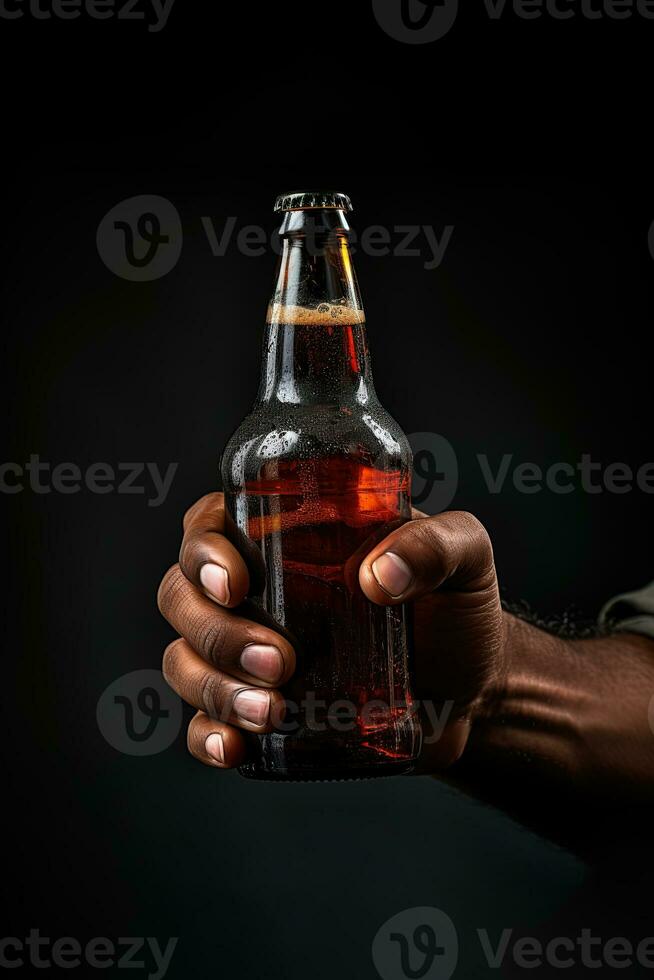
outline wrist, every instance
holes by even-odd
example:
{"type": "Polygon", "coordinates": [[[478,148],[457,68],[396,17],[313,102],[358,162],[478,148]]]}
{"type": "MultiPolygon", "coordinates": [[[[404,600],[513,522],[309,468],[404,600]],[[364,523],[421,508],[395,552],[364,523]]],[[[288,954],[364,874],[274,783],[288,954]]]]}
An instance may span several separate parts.
{"type": "Polygon", "coordinates": [[[505,612],[501,664],[482,709],[474,715],[472,729],[461,759],[446,772],[448,781],[473,796],[501,808],[525,825],[579,852],[593,853],[595,837],[599,843],[626,819],[635,833],[642,813],[649,832],[654,791],[654,729],[650,704],[654,687],[654,642],[645,637],[626,633],[583,639],[569,639],[555,636],[505,612]]]}
{"type": "Polygon", "coordinates": [[[555,649],[565,645],[565,641],[543,631],[503,609],[501,627],[501,642],[498,654],[496,671],[474,711],[474,719],[478,726],[487,726],[502,718],[514,696],[515,690],[518,685],[518,677],[524,678],[526,673],[533,673],[542,657],[536,658],[536,664],[530,665],[529,658],[524,655],[535,645],[544,652],[548,649],[551,656],[555,649]]]}
{"type": "Polygon", "coordinates": [[[580,723],[584,705],[584,669],[574,642],[545,631],[504,610],[502,621],[502,644],[496,676],[474,717],[474,724],[466,755],[503,758],[507,752],[532,759],[537,766],[553,756],[557,757],[557,764],[574,771],[581,765],[579,757],[584,742],[580,737],[580,723]]]}

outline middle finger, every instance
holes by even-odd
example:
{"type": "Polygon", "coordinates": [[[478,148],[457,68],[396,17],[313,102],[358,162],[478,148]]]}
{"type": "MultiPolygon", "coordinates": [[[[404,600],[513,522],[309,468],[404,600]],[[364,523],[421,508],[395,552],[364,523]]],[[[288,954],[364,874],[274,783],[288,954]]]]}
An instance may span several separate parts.
{"type": "Polygon", "coordinates": [[[197,653],[210,664],[248,682],[253,681],[262,686],[277,686],[285,683],[291,676],[295,667],[295,653],[288,640],[275,631],[264,625],[217,606],[186,579],[179,566],[175,565],[165,575],[159,590],[158,600],[160,611],[180,635],[184,637],[197,653]]]}
{"type": "Polygon", "coordinates": [[[262,732],[271,730],[284,717],[284,698],[279,691],[247,687],[232,677],[207,665],[184,639],[180,638],[169,645],[164,653],[163,664],[163,674],[168,684],[183,700],[206,713],[212,718],[253,731],[262,732]]]}

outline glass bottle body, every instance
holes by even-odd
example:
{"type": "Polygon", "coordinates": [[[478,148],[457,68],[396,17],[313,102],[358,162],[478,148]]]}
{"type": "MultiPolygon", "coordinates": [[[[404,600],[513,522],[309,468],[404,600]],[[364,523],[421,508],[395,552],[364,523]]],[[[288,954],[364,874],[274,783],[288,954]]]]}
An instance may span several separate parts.
{"type": "Polygon", "coordinates": [[[266,327],[261,387],[253,409],[231,438],[222,457],[222,474],[228,512],[249,556],[253,589],[250,597],[262,615],[291,639],[298,657],[296,673],[284,690],[287,711],[271,733],[249,736],[250,755],[240,772],[251,778],[289,780],[360,778],[411,771],[420,748],[420,729],[411,695],[408,609],[404,606],[384,607],[370,603],[360,588],[357,575],[361,561],[375,544],[410,516],[411,451],[402,430],[380,405],[372,383],[365,323],[343,229],[334,234],[334,215],[329,215],[330,232],[317,256],[308,255],[305,236],[290,233],[285,240],[276,289],[266,327]]]}

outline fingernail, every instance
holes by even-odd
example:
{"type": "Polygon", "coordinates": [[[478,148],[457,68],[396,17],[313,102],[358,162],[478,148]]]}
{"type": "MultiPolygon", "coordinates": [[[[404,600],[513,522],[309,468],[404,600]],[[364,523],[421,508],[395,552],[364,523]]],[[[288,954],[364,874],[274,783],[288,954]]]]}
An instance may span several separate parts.
{"type": "Polygon", "coordinates": [[[212,733],[207,738],[205,742],[205,750],[209,756],[220,764],[224,764],[224,746],[222,734],[217,733],[212,733]]]}
{"type": "Polygon", "coordinates": [[[243,650],[240,660],[241,667],[251,675],[261,680],[272,683],[276,682],[282,677],[284,670],[284,662],[280,652],[275,646],[260,644],[250,644],[243,650]]]}
{"type": "Polygon", "coordinates": [[[391,552],[386,552],[372,563],[372,571],[377,582],[381,588],[393,598],[401,596],[409,586],[413,578],[412,570],[401,557],[391,552]]]}
{"type": "Polygon", "coordinates": [[[219,565],[211,563],[205,563],[200,570],[200,578],[203,588],[220,604],[225,605],[229,602],[230,596],[228,576],[226,569],[219,565]]]}
{"type": "Polygon", "coordinates": [[[268,718],[270,707],[270,700],[268,695],[264,691],[246,690],[239,693],[234,700],[234,709],[239,717],[244,720],[259,726],[265,724],[268,718]]]}

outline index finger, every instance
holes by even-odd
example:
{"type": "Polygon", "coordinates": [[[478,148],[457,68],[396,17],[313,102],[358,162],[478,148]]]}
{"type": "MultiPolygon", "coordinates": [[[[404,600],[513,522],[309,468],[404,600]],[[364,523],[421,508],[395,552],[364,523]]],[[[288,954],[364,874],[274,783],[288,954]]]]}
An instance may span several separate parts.
{"type": "Polygon", "coordinates": [[[250,586],[250,577],[246,563],[237,549],[225,534],[227,526],[231,521],[225,510],[224,494],[216,492],[206,495],[195,503],[184,515],[184,533],[179,558],[179,564],[185,576],[212,600],[227,608],[238,606],[248,594],[250,586]]]}

